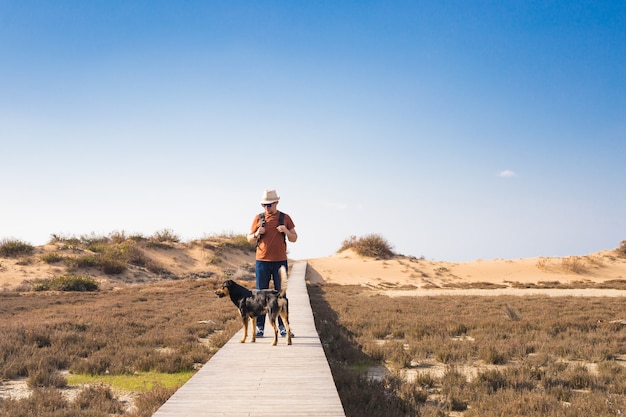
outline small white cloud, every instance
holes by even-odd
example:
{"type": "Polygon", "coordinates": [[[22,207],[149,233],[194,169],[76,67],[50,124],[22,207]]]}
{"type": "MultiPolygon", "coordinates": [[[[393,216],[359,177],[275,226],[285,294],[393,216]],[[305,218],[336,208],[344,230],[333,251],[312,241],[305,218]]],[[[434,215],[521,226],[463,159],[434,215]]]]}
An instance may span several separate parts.
{"type": "Polygon", "coordinates": [[[499,172],[498,176],[502,178],[510,178],[517,177],[517,175],[514,171],[510,170],[505,170],[500,172],[499,172]]]}

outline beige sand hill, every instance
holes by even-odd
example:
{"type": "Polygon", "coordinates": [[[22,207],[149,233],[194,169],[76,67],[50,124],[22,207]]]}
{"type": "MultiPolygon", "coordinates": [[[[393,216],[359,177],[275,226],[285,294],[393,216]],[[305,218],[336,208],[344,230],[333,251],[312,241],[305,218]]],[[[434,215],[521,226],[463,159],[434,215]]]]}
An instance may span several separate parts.
{"type": "Polygon", "coordinates": [[[82,274],[94,277],[104,284],[111,286],[152,282],[159,279],[168,279],[195,276],[202,277],[211,276],[222,277],[227,273],[235,279],[250,279],[254,277],[254,253],[231,248],[225,248],[219,245],[225,239],[209,238],[201,241],[186,243],[168,243],[167,247],[143,248],[146,255],[152,262],[167,271],[170,275],[159,275],[140,267],[130,265],[124,273],[117,275],[107,275],[94,268],[83,268],[77,271],[70,271],[63,262],[48,264],[40,259],[47,254],[57,253],[64,257],[76,257],[94,253],[84,250],[70,247],[62,243],[52,243],[36,247],[34,253],[26,257],[12,258],[0,258],[0,290],[14,288],[25,281],[50,278],[70,273],[82,274]]]}
{"type": "MultiPolygon", "coordinates": [[[[623,288],[626,283],[626,259],[618,257],[614,251],[606,251],[579,257],[551,258],[530,258],[511,260],[496,260],[455,263],[424,260],[410,257],[397,257],[387,260],[378,260],[360,257],[350,249],[326,258],[310,259],[308,277],[311,282],[322,282],[342,284],[363,285],[384,290],[391,295],[398,295],[400,290],[406,295],[433,295],[449,293],[453,291],[481,294],[489,290],[490,294],[501,293],[513,293],[526,287],[534,287],[529,293],[535,291],[537,286],[542,287],[556,288],[563,292],[563,287],[590,288],[609,281],[625,281],[617,286],[623,288]]],[[[587,288],[587,295],[593,294],[587,288]]],[[[621,291],[618,295],[624,295],[625,291],[621,291]]]]}
{"type": "MultiPolygon", "coordinates": [[[[626,282],[626,258],[618,257],[616,251],[610,250],[579,257],[553,258],[532,258],[509,260],[482,260],[458,263],[427,260],[404,256],[398,256],[388,260],[378,260],[359,256],[349,249],[328,257],[308,260],[309,265],[307,277],[311,282],[323,282],[347,285],[363,285],[385,291],[391,295],[403,294],[432,295],[453,291],[478,294],[488,290],[490,294],[530,287],[535,291],[537,286],[551,288],[569,286],[579,288],[593,288],[608,281],[618,281],[618,285],[609,286],[621,289],[618,295],[625,293],[626,282]]],[[[166,249],[153,248],[147,251],[151,259],[178,277],[213,274],[219,278],[227,274],[237,280],[253,280],[254,253],[236,249],[220,247],[219,240],[206,239],[201,242],[177,243],[166,249]]],[[[68,273],[63,264],[47,264],[40,259],[46,253],[57,252],[65,256],[80,256],[80,252],[56,243],[37,247],[35,253],[26,258],[0,258],[0,289],[16,287],[24,281],[57,276],[68,273]]],[[[120,275],[108,276],[94,269],[80,271],[112,285],[132,284],[152,281],[156,276],[144,268],[132,267],[120,275]]],[[[593,294],[587,289],[586,295],[593,294]]]]}

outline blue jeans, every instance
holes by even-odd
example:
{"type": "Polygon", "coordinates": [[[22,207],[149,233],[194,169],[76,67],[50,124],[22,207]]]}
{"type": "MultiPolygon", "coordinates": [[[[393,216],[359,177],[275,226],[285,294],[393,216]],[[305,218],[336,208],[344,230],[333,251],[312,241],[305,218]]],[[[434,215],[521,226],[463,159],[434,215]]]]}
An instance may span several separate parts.
{"type": "MultiPolygon", "coordinates": [[[[279,272],[280,266],[284,266],[287,272],[288,264],[287,260],[274,262],[257,260],[255,268],[256,280],[256,289],[268,289],[269,287],[270,280],[274,280],[274,288],[279,291],[281,290],[281,282],[279,272]]],[[[258,329],[262,331],[264,330],[265,321],[266,315],[256,317],[256,324],[258,329]]],[[[278,320],[279,329],[285,328],[281,317],[279,315],[278,320]]]]}

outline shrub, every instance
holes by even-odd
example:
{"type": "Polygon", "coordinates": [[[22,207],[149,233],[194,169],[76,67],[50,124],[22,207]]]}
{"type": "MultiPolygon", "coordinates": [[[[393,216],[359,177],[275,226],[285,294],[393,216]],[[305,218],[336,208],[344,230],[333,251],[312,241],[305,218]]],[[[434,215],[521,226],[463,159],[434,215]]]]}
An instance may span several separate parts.
{"type": "Polygon", "coordinates": [[[91,291],[99,291],[99,284],[94,278],[80,275],[64,275],[50,279],[38,280],[33,286],[33,291],[46,291],[50,290],[63,291],[78,291],[82,292],[91,291]]]}
{"type": "Polygon", "coordinates": [[[51,234],[49,242],[50,244],[59,243],[66,243],[66,244],[71,241],[72,244],[76,245],[81,242],[79,242],[78,238],[74,237],[69,237],[61,235],[55,234],[51,234]]]}
{"type": "Polygon", "coordinates": [[[427,388],[431,388],[435,386],[437,381],[436,380],[434,376],[430,373],[424,372],[419,372],[416,376],[414,383],[418,386],[427,388]]]}
{"type": "Polygon", "coordinates": [[[506,364],[508,359],[506,354],[499,351],[494,346],[490,346],[479,350],[479,357],[489,364],[500,365],[506,364]]]}
{"type": "Polygon", "coordinates": [[[52,368],[51,364],[38,363],[36,367],[28,370],[28,376],[27,383],[30,388],[43,387],[49,387],[62,388],[67,386],[67,380],[57,370],[52,368]]]}
{"type": "Polygon", "coordinates": [[[114,231],[109,234],[109,237],[112,243],[117,244],[125,242],[128,239],[125,232],[123,231],[114,231]]]}
{"type": "Polygon", "coordinates": [[[76,257],[69,257],[63,258],[67,266],[71,268],[97,268],[108,274],[119,274],[125,271],[127,267],[126,263],[130,260],[130,255],[126,247],[122,245],[121,246],[113,245],[115,246],[97,244],[97,246],[91,245],[89,249],[98,253],[94,255],[89,254],[76,257]]]}
{"type": "Polygon", "coordinates": [[[108,387],[100,386],[94,387],[90,386],[83,389],[72,402],[68,401],[59,390],[52,388],[35,388],[31,396],[20,399],[8,399],[4,401],[0,400],[0,417],[106,417],[114,415],[124,415],[124,404],[116,398],[108,387]]]}
{"type": "Polygon", "coordinates": [[[566,257],[562,259],[561,264],[562,262],[562,269],[566,271],[578,274],[582,273],[586,271],[586,266],[582,258],[574,256],[569,256],[571,257],[566,257]]]}
{"type": "Polygon", "coordinates": [[[85,388],[79,393],[74,401],[74,406],[82,410],[94,409],[111,414],[121,414],[124,410],[123,404],[115,397],[110,387],[106,386],[100,385],[98,386],[89,386],[85,388]]]}
{"type": "Polygon", "coordinates": [[[102,270],[106,274],[120,274],[126,270],[126,264],[124,261],[110,257],[111,256],[106,256],[101,258],[99,264],[102,270]]]}
{"type": "Polygon", "coordinates": [[[353,250],[358,254],[362,256],[371,257],[381,259],[391,259],[394,255],[392,247],[385,238],[377,234],[370,234],[359,238],[352,236],[348,239],[344,240],[340,249],[339,252],[349,249],[353,250]]]}
{"type": "Polygon", "coordinates": [[[626,257],[626,240],[623,240],[620,245],[616,250],[618,256],[622,257],[626,257]]]}
{"type": "Polygon", "coordinates": [[[568,380],[570,385],[575,389],[588,389],[593,387],[594,383],[594,377],[585,366],[581,365],[568,370],[565,374],[568,380]]]}
{"type": "Polygon", "coordinates": [[[135,400],[136,409],[128,415],[131,417],[150,417],[167,401],[176,390],[176,388],[157,387],[138,396],[135,400]]]}
{"type": "Polygon", "coordinates": [[[41,259],[44,262],[50,264],[57,263],[63,261],[65,258],[57,253],[56,252],[52,252],[42,256],[41,259]]]}
{"type": "Polygon", "coordinates": [[[80,240],[83,245],[89,246],[109,243],[109,238],[105,236],[97,235],[93,232],[89,235],[81,235],[80,240]]]}
{"type": "Polygon", "coordinates": [[[138,245],[131,241],[129,241],[123,245],[124,250],[125,254],[125,258],[129,264],[141,267],[146,267],[151,261],[145,254],[138,246],[138,245]]]}
{"type": "Polygon", "coordinates": [[[7,399],[0,402],[0,417],[30,417],[53,416],[61,416],[72,417],[76,414],[62,414],[58,411],[67,409],[69,404],[60,391],[54,388],[36,388],[29,397],[21,399],[7,399]]]}
{"type": "Polygon", "coordinates": [[[65,262],[68,267],[73,268],[83,268],[96,267],[99,265],[99,261],[97,257],[92,255],[83,255],[85,256],[73,257],[69,257],[65,258],[65,262]]]}
{"type": "Polygon", "coordinates": [[[161,243],[171,242],[172,243],[176,243],[180,241],[180,237],[173,232],[173,230],[165,228],[161,230],[154,233],[150,238],[151,241],[161,243]]]}
{"type": "Polygon", "coordinates": [[[506,315],[510,320],[516,321],[520,321],[522,319],[521,318],[518,312],[512,307],[507,302],[504,307],[506,315]]]}
{"type": "Polygon", "coordinates": [[[222,236],[226,239],[218,244],[218,248],[222,248],[226,247],[230,248],[239,249],[246,252],[251,252],[255,250],[255,246],[249,243],[246,235],[242,234],[236,235],[233,234],[229,235],[222,236]]]}
{"type": "Polygon", "coordinates": [[[0,243],[0,256],[5,257],[16,257],[20,256],[29,255],[34,252],[34,247],[30,244],[19,240],[13,239],[3,239],[0,243]]]}
{"type": "Polygon", "coordinates": [[[507,384],[507,378],[505,374],[497,370],[493,369],[480,372],[472,382],[472,386],[477,389],[484,390],[486,393],[491,394],[501,389],[506,388],[507,384]]]}
{"type": "Polygon", "coordinates": [[[93,243],[87,246],[88,251],[89,250],[96,253],[104,253],[110,245],[107,243],[93,243]]]}
{"type": "Polygon", "coordinates": [[[466,395],[464,389],[467,384],[467,378],[458,370],[454,367],[447,367],[444,374],[441,379],[442,389],[441,391],[444,397],[447,408],[451,411],[465,411],[467,407],[466,395]]]}

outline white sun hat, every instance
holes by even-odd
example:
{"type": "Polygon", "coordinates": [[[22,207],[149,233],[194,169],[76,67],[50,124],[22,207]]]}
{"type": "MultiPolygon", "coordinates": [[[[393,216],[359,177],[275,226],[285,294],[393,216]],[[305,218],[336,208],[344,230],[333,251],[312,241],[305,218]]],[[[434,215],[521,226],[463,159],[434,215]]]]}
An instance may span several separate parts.
{"type": "Polygon", "coordinates": [[[265,191],[261,200],[261,204],[268,204],[277,202],[281,199],[280,198],[277,193],[276,190],[265,190],[265,191]]]}

